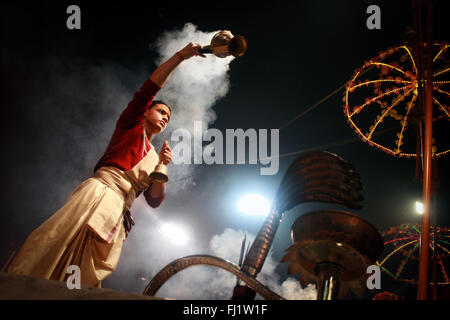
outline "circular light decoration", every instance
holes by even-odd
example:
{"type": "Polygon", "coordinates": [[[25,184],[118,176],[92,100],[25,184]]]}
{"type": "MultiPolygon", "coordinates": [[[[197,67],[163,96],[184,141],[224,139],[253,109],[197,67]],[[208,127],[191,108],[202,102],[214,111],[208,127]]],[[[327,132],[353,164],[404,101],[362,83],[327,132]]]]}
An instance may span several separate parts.
{"type": "MultiPolygon", "coordinates": [[[[419,265],[421,226],[418,224],[403,224],[401,225],[392,227],[385,231],[381,232],[384,242],[384,249],[377,263],[381,270],[396,280],[416,285],[419,265]]],[[[438,286],[446,286],[450,285],[450,281],[448,271],[450,259],[450,228],[437,226],[436,235],[430,227],[430,260],[436,259],[436,282],[438,286]]]]}
{"type": "Polygon", "coordinates": [[[265,216],[269,214],[270,210],[270,204],[268,200],[262,196],[258,194],[248,194],[241,197],[238,202],[238,207],[241,212],[245,214],[252,215],[261,215],[265,216]]]}
{"type": "Polygon", "coordinates": [[[189,240],[189,237],[185,229],[178,225],[171,223],[165,223],[160,226],[159,232],[160,231],[163,235],[163,236],[171,242],[177,245],[182,245],[186,244],[189,240]]]}
{"type": "MultiPolygon", "coordinates": [[[[344,98],[344,112],[349,124],[363,141],[393,156],[400,157],[413,158],[417,156],[417,125],[424,121],[424,114],[418,87],[418,73],[417,56],[413,49],[407,46],[393,47],[379,53],[377,57],[365,62],[363,66],[356,70],[351,80],[347,83],[344,98]]],[[[448,105],[450,93],[450,56],[447,43],[433,43],[433,139],[432,154],[434,158],[450,153],[450,144],[447,138],[450,121],[450,109],[448,105]]],[[[424,80],[423,89],[426,85],[426,81],[424,80]]]]}

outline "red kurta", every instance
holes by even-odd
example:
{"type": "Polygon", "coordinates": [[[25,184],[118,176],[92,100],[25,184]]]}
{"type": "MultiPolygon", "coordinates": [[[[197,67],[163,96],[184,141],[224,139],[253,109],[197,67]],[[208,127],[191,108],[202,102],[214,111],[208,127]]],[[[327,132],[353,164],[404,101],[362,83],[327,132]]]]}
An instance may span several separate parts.
{"type": "MultiPolygon", "coordinates": [[[[117,122],[116,127],[110,142],[104,154],[95,166],[94,172],[103,166],[112,166],[120,169],[126,171],[132,168],[141,161],[144,155],[142,151],[145,143],[145,150],[150,150],[151,147],[147,139],[144,139],[144,132],[142,124],[144,118],[144,114],[148,107],[152,102],[160,87],[149,78],[144,83],[138,92],[135,93],[132,100],[120,116],[117,122]]],[[[165,196],[165,195],[156,199],[149,197],[147,199],[150,205],[155,208],[161,204],[165,196]]]]}
{"type": "MultiPolygon", "coordinates": [[[[95,167],[94,171],[103,166],[113,166],[125,171],[130,169],[136,165],[143,157],[142,151],[144,146],[143,143],[147,139],[143,139],[143,131],[142,122],[144,118],[144,114],[156,94],[161,88],[148,78],[139,91],[135,93],[134,97],[122,114],[117,122],[116,127],[110,142],[104,154],[95,167]]],[[[146,149],[150,149],[150,145],[146,143],[146,149]]]]}

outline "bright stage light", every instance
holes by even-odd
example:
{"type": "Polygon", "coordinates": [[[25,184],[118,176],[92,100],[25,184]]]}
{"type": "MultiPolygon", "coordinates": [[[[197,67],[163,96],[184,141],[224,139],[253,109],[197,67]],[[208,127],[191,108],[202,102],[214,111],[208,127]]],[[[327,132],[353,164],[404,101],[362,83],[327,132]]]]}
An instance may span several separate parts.
{"type": "Polygon", "coordinates": [[[418,201],[416,201],[415,204],[415,208],[417,213],[419,214],[423,214],[424,212],[424,206],[422,202],[418,201]]]}
{"type": "Polygon", "coordinates": [[[182,245],[186,244],[189,240],[189,237],[185,229],[178,225],[170,223],[164,223],[166,224],[162,224],[160,228],[160,232],[171,242],[177,245],[182,245]]]}
{"type": "Polygon", "coordinates": [[[261,215],[265,216],[269,214],[270,209],[270,205],[269,201],[265,198],[258,194],[247,194],[240,198],[238,202],[238,207],[241,212],[250,215],[261,215]]]}

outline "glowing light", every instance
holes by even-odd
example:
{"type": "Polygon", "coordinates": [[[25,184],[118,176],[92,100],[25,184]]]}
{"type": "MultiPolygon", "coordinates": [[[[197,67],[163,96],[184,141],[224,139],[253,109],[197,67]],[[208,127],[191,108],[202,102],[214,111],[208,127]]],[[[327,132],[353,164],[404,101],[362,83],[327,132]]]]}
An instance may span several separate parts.
{"type": "Polygon", "coordinates": [[[162,224],[159,231],[163,234],[165,238],[169,240],[171,242],[177,245],[182,245],[186,244],[189,240],[189,236],[184,228],[178,225],[170,223],[164,223],[166,224],[162,224]]]}
{"type": "Polygon", "coordinates": [[[335,244],[339,247],[340,247],[344,244],[338,242],[335,244]]]}
{"type": "Polygon", "coordinates": [[[405,116],[403,117],[402,122],[402,127],[401,131],[399,135],[399,139],[397,145],[398,147],[396,153],[400,153],[400,148],[402,144],[403,135],[406,127],[407,125],[407,118],[417,96],[418,95],[414,94],[413,97],[408,106],[407,112],[405,116]]]}
{"type": "MultiPolygon", "coordinates": [[[[386,257],[376,262],[380,269],[396,280],[412,284],[417,284],[417,278],[411,278],[411,273],[405,271],[409,262],[412,260],[418,261],[420,252],[420,238],[421,234],[420,225],[416,224],[405,224],[397,227],[390,227],[387,231],[381,232],[384,242],[384,250],[386,257]]],[[[450,244],[447,240],[450,236],[450,228],[438,226],[435,234],[433,234],[429,245],[432,252],[431,254],[436,257],[438,264],[436,282],[440,285],[448,286],[450,283],[446,268],[446,262],[450,254],[450,250],[447,248],[450,244]],[[437,246],[431,245],[433,241],[437,246]]]]}
{"type": "Polygon", "coordinates": [[[415,204],[415,208],[417,213],[419,214],[423,214],[424,212],[424,206],[422,202],[416,201],[415,204]]]}
{"type": "MultiPolygon", "coordinates": [[[[393,107],[395,107],[400,101],[398,98],[393,104],[382,113],[372,128],[367,138],[370,140],[372,137],[373,133],[378,125],[380,124],[393,107]]],[[[408,91],[406,92],[408,93],[412,91],[412,89],[408,91]]]]}
{"type": "MultiPolygon", "coordinates": [[[[395,157],[401,157],[414,158],[418,156],[414,153],[405,151],[414,150],[415,144],[405,140],[412,130],[408,125],[409,120],[414,118],[409,115],[416,107],[416,102],[418,94],[418,71],[413,53],[405,46],[390,48],[386,51],[382,52],[375,58],[365,62],[361,68],[356,69],[353,77],[347,82],[344,97],[344,112],[349,124],[363,141],[395,157]],[[393,119],[398,121],[400,129],[389,144],[382,145],[374,140],[375,136],[382,133],[382,126],[391,123],[393,119]],[[371,121],[374,113],[377,117],[371,121]],[[381,112],[376,115],[378,107],[381,112]],[[408,99],[412,92],[413,97],[408,99]],[[372,73],[366,73],[372,69],[372,73]]],[[[438,78],[433,82],[434,102],[433,106],[436,110],[433,120],[442,122],[450,119],[450,109],[447,102],[450,96],[449,83],[450,67],[448,61],[448,44],[435,42],[432,50],[437,52],[433,60],[436,71],[433,76],[438,78]]],[[[432,157],[437,158],[449,154],[450,149],[443,144],[439,146],[432,144],[432,157]]],[[[423,85],[427,81],[423,79],[423,85]]]]}
{"type": "Polygon", "coordinates": [[[269,214],[270,210],[270,204],[268,200],[262,196],[258,194],[247,194],[240,198],[237,205],[240,211],[245,214],[252,215],[261,215],[265,216],[269,214]]]}

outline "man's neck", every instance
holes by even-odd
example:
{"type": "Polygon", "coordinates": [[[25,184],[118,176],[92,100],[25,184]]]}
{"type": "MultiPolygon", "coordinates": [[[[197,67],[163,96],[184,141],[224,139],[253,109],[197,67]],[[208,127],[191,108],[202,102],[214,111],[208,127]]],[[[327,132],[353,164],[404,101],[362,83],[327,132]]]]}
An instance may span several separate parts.
{"type": "Polygon", "coordinates": [[[152,139],[154,136],[154,135],[153,131],[149,128],[148,127],[145,123],[144,121],[143,125],[145,130],[145,134],[147,135],[147,140],[148,138],[149,143],[151,143],[152,139]]]}

